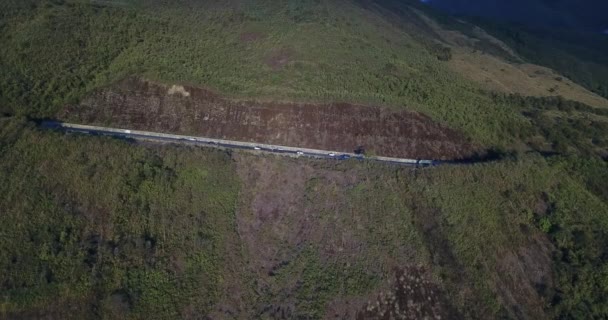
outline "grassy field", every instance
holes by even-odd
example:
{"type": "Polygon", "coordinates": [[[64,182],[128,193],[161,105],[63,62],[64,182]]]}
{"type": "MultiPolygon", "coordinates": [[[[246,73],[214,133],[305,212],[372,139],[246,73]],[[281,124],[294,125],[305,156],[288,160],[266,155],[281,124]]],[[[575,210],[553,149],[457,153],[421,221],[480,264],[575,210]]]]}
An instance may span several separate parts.
{"type": "Polygon", "coordinates": [[[486,90],[491,91],[540,97],[547,96],[561,96],[567,99],[582,102],[591,106],[602,108],[608,107],[608,100],[584,88],[552,70],[547,68],[532,64],[512,64],[497,57],[480,52],[473,52],[469,49],[454,50],[454,57],[449,63],[450,68],[481,85],[486,90]]]}

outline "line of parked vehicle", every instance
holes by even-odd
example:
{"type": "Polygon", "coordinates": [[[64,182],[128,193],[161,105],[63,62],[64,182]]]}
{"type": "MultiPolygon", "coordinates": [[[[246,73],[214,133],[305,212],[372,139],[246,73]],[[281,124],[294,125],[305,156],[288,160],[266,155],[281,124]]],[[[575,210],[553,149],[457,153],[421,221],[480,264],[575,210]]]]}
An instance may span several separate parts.
{"type": "Polygon", "coordinates": [[[328,151],[309,149],[299,149],[291,147],[284,147],[269,145],[260,145],[244,142],[176,135],[121,129],[108,128],[80,125],[49,121],[40,123],[42,127],[52,129],[60,129],[66,132],[70,132],[93,135],[103,135],[117,137],[125,139],[132,139],[149,140],[173,142],[182,142],[232,149],[239,149],[282,154],[289,154],[297,156],[301,156],[341,160],[347,160],[351,159],[362,160],[369,160],[411,166],[420,166],[424,167],[444,164],[440,161],[416,159],[408,159],[368,156],[358,152],[354,153],[337,153],[332,151],[328,151]]]}
{"type": "MultiPolygon", "coordinates": [[[[426,167],[429,166],[436,166],[442,164],[443,162],[434,160],[412,159],[383,158],[367,157],[362,154],[340,154],[332,152],[326,153],[316,153],[300,151],[287,150],[280,148],[268,148],[260,146],[255,146],[251,148],[255,151],[259,151],[277,153],[287,153],[294,154],[298,156],[305,156],[321,158],[327,158],[339,160],[347,160],[351,159],[362,160],[366,159],[384,162],[399,164],[403,165],[422,166],[426,167]]],[[[244,149],[248,149],[247,147],[231,145],[219,145],[225,147],[234,147],[244,149]]],[[[193,138],[193,141],[197,141],[203,143],[207,143],[204,141],[199,141],[193,138]]]]}

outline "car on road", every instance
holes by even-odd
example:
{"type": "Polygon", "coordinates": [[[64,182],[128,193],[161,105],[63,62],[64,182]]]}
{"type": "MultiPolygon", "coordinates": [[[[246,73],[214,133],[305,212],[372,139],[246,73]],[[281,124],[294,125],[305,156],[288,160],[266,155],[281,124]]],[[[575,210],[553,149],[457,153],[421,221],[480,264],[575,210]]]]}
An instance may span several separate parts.
{"type": "Polygon", "coordinates": [[[298,150],[297,155],[301,155],[299,156],[304,155],[304,152],[299,151],[298,150]]]}
{"type": "Polygon", "coordinates": [[[417,163],[417,165],[422,166],[431,166],[433,165],[433,161],[431,160],[418,160],[417,163]]]}
{"type": "Polygon", "coordinates": [[[194,138],[187,138],[188,141],[196,141],[196,139],[194,138]]]}
{"type": "Polygon", "coordinates": [[[131,134],[131,130],[125,130],[125,133],[130,134],[131,134]]]}
{"type": "Polygon", "coordinates": [[[261,150],[261,148],[256,146],[255,148],[254,146],[254,150],[261,150]]]}
{"type": "Polygon", "coordinates": [[[329,153],[328,155],[331,157],[335,157],[337,155],[334,153],[329,153]]]}

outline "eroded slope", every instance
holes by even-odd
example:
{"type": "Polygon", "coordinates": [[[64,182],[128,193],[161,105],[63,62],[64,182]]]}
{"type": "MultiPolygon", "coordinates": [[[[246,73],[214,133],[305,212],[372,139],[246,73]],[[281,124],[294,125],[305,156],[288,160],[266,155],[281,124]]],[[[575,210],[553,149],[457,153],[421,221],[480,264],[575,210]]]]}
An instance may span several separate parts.
{"type": "Polygon", "coordinates": [[[461,159],[473,156],[479,149],[467,141],[463,134],[437,123],[422,114],[406,111],[395,111],[385,108],[338,103],[328,104],[265,103],[253,101],[235,101],[224,98],[205,89],[188,86],[168,86],[146,81],[130,78],[113,87],[98,91],[85,99],[78,105],[71,106],[64,111],[62,118],[73,122],[170,133],[192,134],[206,137],[317,149],[351,152],[362,146],[368,153],[385,156],[416,159],[461,159]]]}

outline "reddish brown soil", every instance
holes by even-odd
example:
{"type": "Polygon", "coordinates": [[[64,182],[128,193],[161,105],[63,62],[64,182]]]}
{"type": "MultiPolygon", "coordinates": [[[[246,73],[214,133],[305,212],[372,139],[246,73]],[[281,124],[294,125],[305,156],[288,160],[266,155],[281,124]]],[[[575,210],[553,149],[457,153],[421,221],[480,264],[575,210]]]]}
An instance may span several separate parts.
{"type": "Polygon", "coordinates": [[[350,189],[359,182],[354,172],[343,172],[313,167],[309,161],[287,160],[279,167],[277,161],[263,157],[236,156],[238,172],[243,184],[248,192],[241,193],[241,199],[247,202],[247,207],[242,208],[237,217],[237,227],[246,249],[255,253],[251,261],[260,278],[273,275],[281,268],[283,263],[293,258],[307,242],[314,243],[322,247],[321,256],[326,258],[333,257],[337,254],[354,257],[365,247],[365,243],[356,238],[349,226],[341,225],[339,219],[333,220],[337,214],[328,217],[328,212],[335,212],[349,205],[345,195],[336,191],[350,189]],[[315,193],[321,189],[323,193],[311,201],[307,196],[307,192],[315,193]],[[286,247],[279,249],[272,242],[278,240],[286,247]],[[270,234],[272,241],[267,240],[270,234]]]}
{"type": "Polygon", "coordinates": [[[552,255],[554,248],[546,237],[536,236],[530,240],[535,241],[513,251],[502,253],[497,264],[496,272],[497,276],[494,280],[496,291],[509,308],[507,310],[511,318],[528,319],[546,319],[546,297],[551,295],[554,286],[552,270],[552,255]]]}
{"type": "Polygon", "coordinates": [[[269,55],[266,59],[266,64],[274,70],[276,71],[281,69],[290,62],[293,55],[293,50],[287,49],[279,49],[281,50],[276,50],[269,55]]]}
{"type": "Polygon", "coordinates": [[[408,111],[393,111],[385,108],[338,103],[321,105],[286,103],[265,103],[249,101],[232,101],[204,89],[185,86],[183,90],[132,78],[123,81],[112,87],[95,92],[77,105],[67,107],[60,117],[67,121],[168,133],[187,134],[224,139],[347,152],[352,152],[361,145],[369,153],[392,157],[430,159],[459,159],[471,157],[479,149],[468,142],[463,135],[431,120],[425,115],[408,111]]]}
{"type": "Polygon", "coordinates": [[[263,38],[263,36],[261,33],[253,32],[245,32],[240,35],[240,40],[243,42],[247,43],[251,42],[255,42],[258,40],[263,38]]]}

